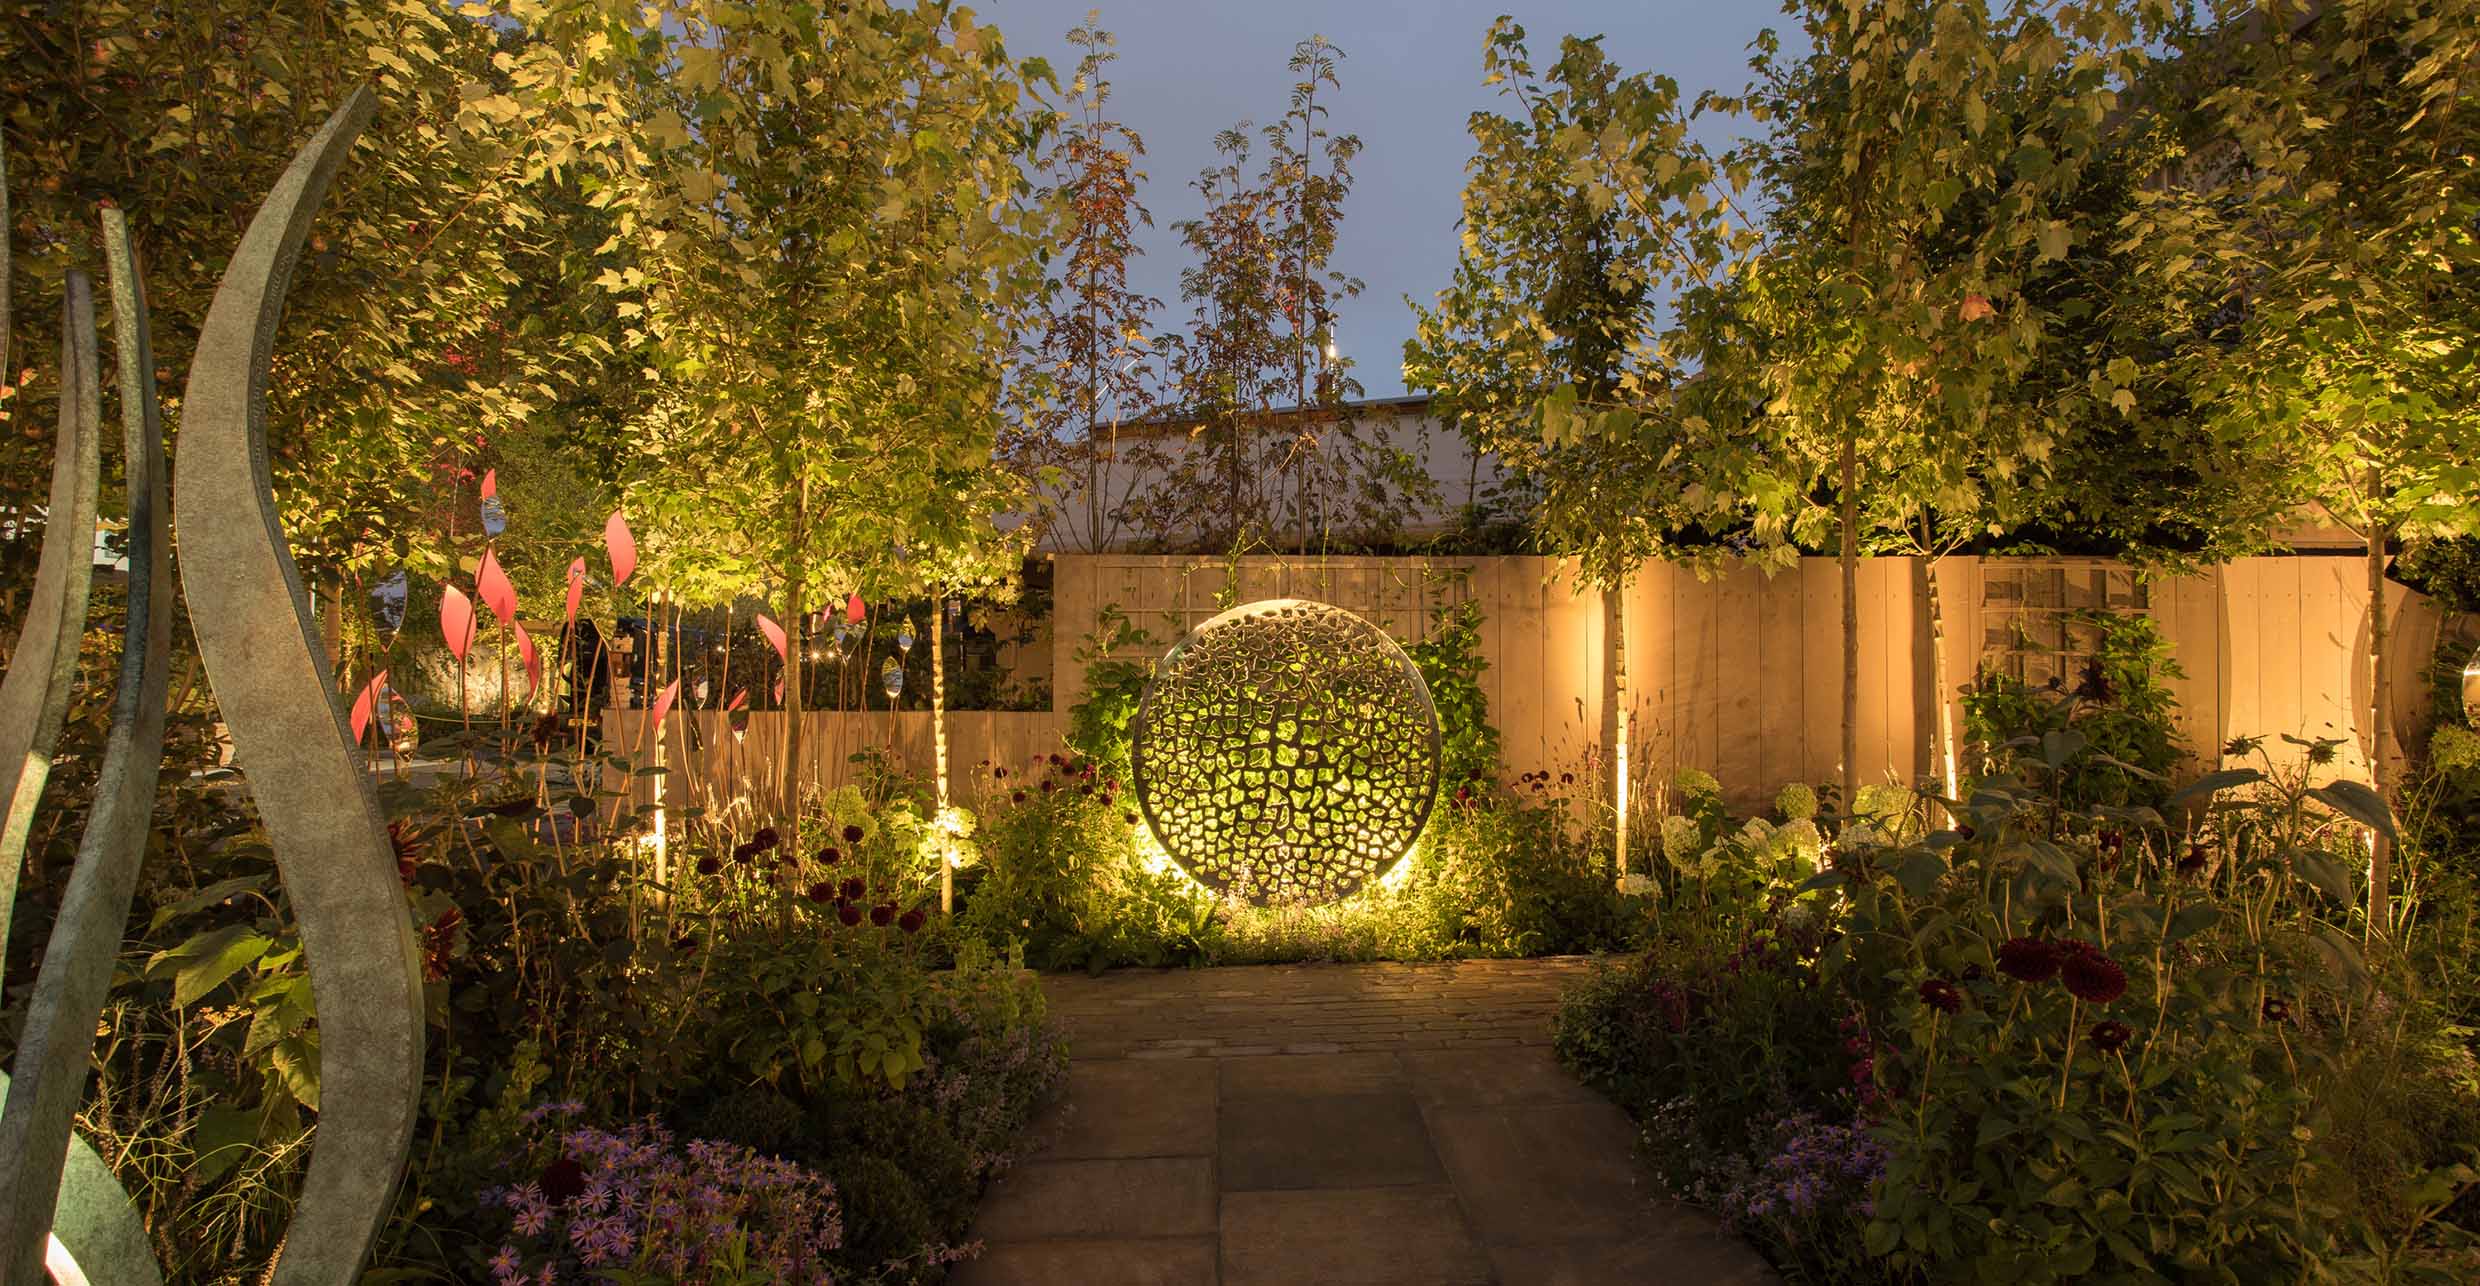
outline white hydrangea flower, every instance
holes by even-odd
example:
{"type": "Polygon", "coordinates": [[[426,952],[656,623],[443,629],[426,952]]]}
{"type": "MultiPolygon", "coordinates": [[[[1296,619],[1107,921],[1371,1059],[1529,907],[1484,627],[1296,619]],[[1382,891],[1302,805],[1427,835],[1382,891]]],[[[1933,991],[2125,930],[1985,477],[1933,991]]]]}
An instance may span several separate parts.
{"type": "Polygon", "coordinates": [[[1663,818],[1661,826],[1661,850],[1664,856],[1675,863],[1684,864],[1692,858],[1700,838],[1699,826],[1691,819],[1677,814],[1663,818]]]}
{"type": "Polygon", "coordinates": [[[1813,821],[1803,819],[1787,823],[1776,831],[1774,841],[1778,852],[1799,857],[1813,868],[1822,855],[1824,842],[1822,835],[1813,821]]]}
{"type": "Polygon", "coordinates": [[[1619,883],[1619,891],[1624,895],[1638,897],[1648,897],[1657,896],[1659,892],[1659,884],[1649,876],[1632,872],[1623,876],[1619,883]]]}
{"type": "Polygon", "coordinates": [[[1849,845],[1874,846],[1884,842],[1877,831],[1866,821],[1854,820],[1845,824],[1839,837],[1842,842],[1849,845]]]}
{"type": "Polygon", "coordinates": [[[1815,790],[1805,783],[1793,782],[1783,786],[1777,795],[1776,808],[1788,821],[1799,822],[1812,820],[1818,811],[1819,803],[1815,790]]]}
{"type": "Polygon", "coordinates": [[[1897,824],[1911,814],[1915,801],[1913,793],[1902,787],[1886,783],[1875,783],[1860,787],[1856,794],[1854,811],[1856,815],[1889,821],[1897,824]]]}
{"type": "Polygon", "coordinates": [[[1720,787],[1716,778],[1708,772],[1691,767],[1681,767],[1675,775],[1675,786],[1690,799],[1698,799],[1714,797],[1720,795],[1720,787]]]}

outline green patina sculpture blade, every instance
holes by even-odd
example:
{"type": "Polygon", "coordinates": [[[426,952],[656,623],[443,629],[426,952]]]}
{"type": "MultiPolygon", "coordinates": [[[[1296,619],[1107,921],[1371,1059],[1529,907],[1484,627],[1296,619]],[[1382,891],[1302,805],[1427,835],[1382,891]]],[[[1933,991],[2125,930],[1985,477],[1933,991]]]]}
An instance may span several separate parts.
{"type": "Polygon", "coordinates": [[[0,384],[10,384],[10,343],[12,336],[11,290],[12,254],[10,233],[13,228],[9,208],[5,146],[0,148],[0,384]]]}
{"type": "MultiPolygon", "coordinates": [[[[144,854],[162,759],[171,617],[168,514],[162,435],[143,283],[122,211],[108,207],[103,213],[122,407],[128,496],[128,615],[113,709],[94,805],[39,973],[0,1120],[0,1281],[40,1282],[56,1204],[102,1219],[116,1205],[132,1227],[138,1221],[125,1193],[100,1162],[63,1173],[94,1041],[144,854]]],[[[142,1233],[135,1243],[142,1265],[116,1250],[112,1265],[90,1262],[72,1235],[60,1236],[92,1282],[160,1280],[142,1233]]]]}
{"type": "MultiPolygon", "coordinates": [[[[58,1240],[91,1286],[160,1286],[162,1277],[142,1222],[110,1167],[85,1140],[72,1137],[66,1149],[58,1202],[52,1212],[50,1235],[58,1240]]],[[[30,1277],[12,1273],[6,1281],[40,1283],[48,1280],[40,1270],[30,1277]]],[[[6,1073],[0,1071],[0,1094],[9,1093],[12,1083],[6,1073]]]]}
{"type": "Polygon", "coordinates": [[[353,1283],[399,1182],[419,1100],[424,1036],[419,963],[407,904],[370,780],[359,768],[302,585],[272,502],[264,443],[264,384],[289,276],[316,210],[335,172],[375,109],[370,91],[362,87],[305,144],[249,224],[202,324],[185,395],[175,474],[182,581],[203,662],[270,840],[303,940],[321,1027],[321,1100],[317,1136],[302,1194],[271,1279],[279,1286],[353,1283]]]}
{"type": "Polygon", "coordinates": [[[26,618],[5,680],[0,682],[0,790],[5,790],[5,819],[0,821],[0,955],[5,955],[9,922],[32,819],[43,790],[65,716],[85,624],[92,570],[99,467],[100,406],[92,290],[84,274],[72,271],[65,286],[58,435],[42,551],[26,618]]]}

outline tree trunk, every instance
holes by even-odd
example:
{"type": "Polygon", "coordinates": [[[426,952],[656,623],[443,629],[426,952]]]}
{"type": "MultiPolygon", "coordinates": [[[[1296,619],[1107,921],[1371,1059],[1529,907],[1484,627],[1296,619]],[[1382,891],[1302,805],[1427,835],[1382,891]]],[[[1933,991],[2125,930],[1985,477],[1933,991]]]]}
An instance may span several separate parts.
{"type": "Polygon", "coordinates": [[[344,631],[343,618],[345,599],[343,579],[340,574],[329,579],[326,610],[322,624],[322,639],[332,678],[341,691],[352,691],[352,681],[343,662],[344,631]]]}
{"type": "MultiPolygon", "coordinates": [[[[2370,668],[2372,686],[2368,725],[2371,783],[2381,798],[2391,805],[2391,777],[2387,757],[2390,734],[2387,647],[2389,631],[2385,612],[2386,550],[2391,530],[2371,516],[2368,526],[2366,561],[2368,600],[2370,668]]],[[[2389,838],[2381,830],[2373,836],[2369,874],[2369,926],[2374,933],[2390,935],[2390,891],[2392,856],[2389,838]]],[[[2372,470],[2368,483],[2372,502],[2379,486],[2372,470]]]]}
{"type": "Polygon", "coordinates": [[[806,614],[805,587],[797,574],[789,586],[785,622],[786,637],[783,713],[785,719],[784,758],[780,805],[785,820],[797,831],[802,789],[804,653],[801,622],[806,614]]]}
{"type": "Polygon", "coordinates": [[[1623,883],[1628,874],[1629,804],[1629,728],[1630,712],[1627,678],[1627,577],[1618,579],[1612,619],[1612,699],[1614,710],[1614,751],[1612,765],[1614,820],[1614,879],[1623,883]]]}
{"type": "Polygon", "coordinates": [[[797,494],[784,629],[786,633],[784,718],[785,724],[782,815],[787,826],[793,852],[799,853],[803,740],[802,731],[803,687],[803,629],[806,613],[804,548],[809,490],[807,478],[802,479],[797,494]]]}
{"type": "MultiPolygon", "coordinates": [[[[936,795],[940,811],[940,825],[944,825],[946,810],[949,806],[948,747],[944,698],[944,660],[943,643],[946,611],[944,601],[933,601],[934,626],[931,638],[931,684],[936,795]]],[[[941,914],[953,914],[953,855],[943,853],[940,876],[941,914]]]]}
{"type": "Polygon", "coordinates": [[[1928,561],[1928,631],[1932,671],[1932,688],[1937,706],[1937,731],[1943,795],[1949,799],[1960,800],[1957,745],[1952,696],[1947,680],[1947,660],[1948,652],[1942,589],[1938,574],[1942,556],[1931,556],[1928,561]]]}
{"type": "Polygon", "coordinates": [[[1859,648],[1857,595],[1857,569],[1856,428],[1847,428],[1840,447],[1840,515],[1839,560],[1842,597],[1842,651],[1843,673],[1840,738],[1842,806],[1847,815],[1856,805],[1857,771],[1857,721],[1859,670],[1859,648]]]}

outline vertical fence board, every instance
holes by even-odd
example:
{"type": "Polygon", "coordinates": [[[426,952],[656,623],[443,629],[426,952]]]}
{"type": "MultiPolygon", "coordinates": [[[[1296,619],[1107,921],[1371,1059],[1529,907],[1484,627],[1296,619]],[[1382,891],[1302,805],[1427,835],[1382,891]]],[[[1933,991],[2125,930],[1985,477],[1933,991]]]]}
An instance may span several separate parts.
{"type": "Polygon", "coordinates": [[[1750,567],[1735,568],[1713,585],[1715,608],[1716,744],[1712,770],[1734,800],[1746,807],[1768,794],[1759,743],[1763,724],[1761,716],[1763,627],[1761,613],[1762,573],[1750,567]]]}
{"type": "Polygon", "coordinates": [[[1800,578],[1795,571],[1768,576],[1758,574],[1758,613],[1754,679],[1758,698],[1754,731],[1759,758],[1757,792],[1769,796],[1785,782],[1806,779],[1805,636],[1800,578]]]}

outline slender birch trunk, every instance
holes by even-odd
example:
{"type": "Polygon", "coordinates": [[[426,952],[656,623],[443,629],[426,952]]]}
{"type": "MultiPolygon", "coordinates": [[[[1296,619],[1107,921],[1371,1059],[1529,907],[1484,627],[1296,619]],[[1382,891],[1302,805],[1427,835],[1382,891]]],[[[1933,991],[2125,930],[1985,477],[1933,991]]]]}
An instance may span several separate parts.
{"type": "MultiPolygon", "coordinates": [[[[2371,692],[2368,724],[2371,784],[2390,808],[2392,777],[2388,760],[2388,744],[2391,735],[2387,686],[2390,678],[2387,649],[2390,630],[2385,610],[2386,552],[2391,530],[2374,515],[2380,495],[2380,480],[2372,468],[2366,478],[2371,511],[2367,521],[2366,573],[2367,582],[2371,692]]],[[[2373,836],[2370,863],[2369,925],[2372,932],[2391,936],[2391,909],[2392,843],[2381,830],[2373,836]]]]}

